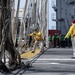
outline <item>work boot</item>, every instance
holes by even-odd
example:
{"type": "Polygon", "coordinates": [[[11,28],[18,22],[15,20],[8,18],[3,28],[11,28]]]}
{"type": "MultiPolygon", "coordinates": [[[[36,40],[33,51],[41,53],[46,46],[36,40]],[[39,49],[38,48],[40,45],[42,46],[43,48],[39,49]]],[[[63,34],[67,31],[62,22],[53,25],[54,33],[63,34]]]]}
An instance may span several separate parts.
{"type": "Polygon", "coordinates": [[[39,51],[42,52],[43,52],[43,50],[39,51]]]}
{"type": "Polygon", "coordinates": [[[33,54],[35,51],[32,51],[33,54]]]}

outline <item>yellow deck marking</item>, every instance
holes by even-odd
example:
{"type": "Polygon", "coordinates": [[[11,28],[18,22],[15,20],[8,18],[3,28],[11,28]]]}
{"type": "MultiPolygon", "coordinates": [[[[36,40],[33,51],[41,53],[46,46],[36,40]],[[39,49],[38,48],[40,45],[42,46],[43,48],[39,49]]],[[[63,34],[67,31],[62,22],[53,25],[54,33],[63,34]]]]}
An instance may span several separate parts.
{"type": "Polygon", "coordinates": [[[36,50],[33,54],[32,51],[28,51],[25,53],[21,54],[21,58],[30,59],[34,57],[35,56],[40,53],[41,50],[40,49],[36,49],[36,50]]]}

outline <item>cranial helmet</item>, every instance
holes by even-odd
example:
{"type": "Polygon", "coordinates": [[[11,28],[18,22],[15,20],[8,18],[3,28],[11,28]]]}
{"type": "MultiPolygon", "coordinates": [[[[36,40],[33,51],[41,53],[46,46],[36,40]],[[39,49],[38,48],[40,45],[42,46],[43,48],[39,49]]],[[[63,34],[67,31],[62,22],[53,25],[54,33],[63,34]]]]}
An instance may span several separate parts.
{"type": "Polygon", "coordinates": [[[75,23],[75,20],[72,20],[72,23],[75,23]]]}
{"type": "Polygon", "coordinates": [[[34,29],[35,31],[39,31],[38,27],[35,27],[34,29]]]}

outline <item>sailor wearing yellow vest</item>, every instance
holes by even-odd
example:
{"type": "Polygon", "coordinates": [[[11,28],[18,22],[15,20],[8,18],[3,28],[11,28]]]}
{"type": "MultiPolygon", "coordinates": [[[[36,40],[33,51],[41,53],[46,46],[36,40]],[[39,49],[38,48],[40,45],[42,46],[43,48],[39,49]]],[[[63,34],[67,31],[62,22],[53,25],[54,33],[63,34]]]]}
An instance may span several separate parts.
{"type": "Polygon", "coordinates": [[[45,50],[44,49],[44,44],[41,32],[40,33],[38,28],[35,28],[35,31],[33,33],[29,34],[29,36],[33,36],[35,41],[34,46],[32,52],[33,53],[34,53],[36,48],[38,45],[39,44],[41,44],[41,51],[45,50]]]}
{"type": "Polygon", "coordinates": [[[70,34],[72,38],[72,42],[73,52],[73,57],[75,57],[75,20],[72,20],[72,24],[67,34],[66,33],[65,39],[66,37],[67,39],[70,34]]]}

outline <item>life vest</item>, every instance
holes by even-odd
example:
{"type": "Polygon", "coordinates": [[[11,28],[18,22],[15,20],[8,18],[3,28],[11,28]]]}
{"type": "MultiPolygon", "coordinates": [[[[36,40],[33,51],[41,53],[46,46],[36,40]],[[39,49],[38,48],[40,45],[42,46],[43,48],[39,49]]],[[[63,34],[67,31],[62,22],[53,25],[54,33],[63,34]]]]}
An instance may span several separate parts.
{"type": "Polygon", "coordinates": [[[42,36],[41,32],[34,32],[29,35],[32,36],[33,36],[35,41],[39,41],[42,40],[42,36]]]}

